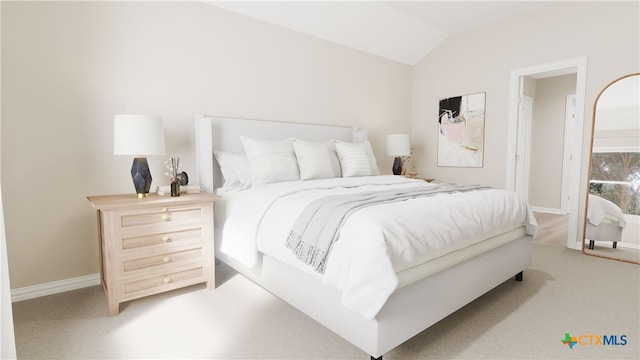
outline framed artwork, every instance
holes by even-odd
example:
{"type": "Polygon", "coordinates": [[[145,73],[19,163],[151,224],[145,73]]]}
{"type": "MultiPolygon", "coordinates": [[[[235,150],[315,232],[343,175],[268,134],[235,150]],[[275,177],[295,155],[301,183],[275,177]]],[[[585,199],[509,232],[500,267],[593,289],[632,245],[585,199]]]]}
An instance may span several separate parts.
{"type": "Polygon", "coordinates": [[[447,98],[439,100],[439,112],[438,125],[439,129],[438,140],[438,166],[447,167],[483,167],[485,110],[485,92],[467,95],[447,98]]]}

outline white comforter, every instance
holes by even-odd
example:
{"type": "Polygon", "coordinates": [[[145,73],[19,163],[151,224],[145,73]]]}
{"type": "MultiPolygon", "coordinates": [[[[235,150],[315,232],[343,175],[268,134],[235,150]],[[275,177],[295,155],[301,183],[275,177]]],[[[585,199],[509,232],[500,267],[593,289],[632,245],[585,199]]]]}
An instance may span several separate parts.
{"type": "Polygon", "coordinates": [[[534,234],[538,227],[527,203],[514,193],[496,189],[441,195],[373,206],[362,209],[351,215],[339,232],[339,239],[333,246],[324,275],[314,272],[312,268],[298,261],[290,250],[283,245],[296,217],[308,203],[324,195],[374,190],[386,187],[433,186],[423,181],[394,176],[373,176],[368,177],[329,179],[268,184],[247,190],[224,194],[226,220],[224,225],[221,251],[250,267],[256,266],[260,251],[275,257],[321,279],[323,283],[331,285],[343,292],[342,304],[369,319],[374,318],[398,284],[397,272],[470,245],[507,228],[526,225],[528,234],[534,234]]]}

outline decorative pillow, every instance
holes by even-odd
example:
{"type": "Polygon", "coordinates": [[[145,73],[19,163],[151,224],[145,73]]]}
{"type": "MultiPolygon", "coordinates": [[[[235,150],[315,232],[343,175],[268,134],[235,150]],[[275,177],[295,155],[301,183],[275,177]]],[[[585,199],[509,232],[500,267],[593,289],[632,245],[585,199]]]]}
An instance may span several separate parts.
{"type": "Polygon", "coordinates": [[[220,169],[225,181],[223,187],[224,190],[228,190],[240,188],[240,189],[249,188],[252,182],[250,166],[248,158],[246,155],[223,151],[214,150],[214,155],[220,167],[220,169]]]}
{"type": "Polygon", "coordinates": [[[293,139],[289,138],[281,140],[263,140],[240,136],[248,158],[251,170],[253,184],[264,184],[278,182],[300,180],[300,175],[297,159],[293,147],[293,139]]]}
{"type": "Polygon", "coordinates": [[[295,139],[293,144],[299,167],[301,180],[320,179],[342,177],[340,163],[336,151],[334,140],[323,142],[312,142],[295,139]]]}
{"type": "Polygon", "coordinates": [[[368,157],[371,168],[371,175],[376,175],[374,176],[380,175],[380,173],[377,164],[377,160],[373,151],[371,145],[369,141],[366,141],[360,144],[364,147],[368,157]]]}
{"type": "Polygon", "coordinates": [[[361,143],[351,143],[341,142],[337,141],[335,145],[340,162],[343,177],[365,176],[374,175],[379,175],[379,171],[377,167],[377,163],[370,144],[368,141],[361,143]]]}

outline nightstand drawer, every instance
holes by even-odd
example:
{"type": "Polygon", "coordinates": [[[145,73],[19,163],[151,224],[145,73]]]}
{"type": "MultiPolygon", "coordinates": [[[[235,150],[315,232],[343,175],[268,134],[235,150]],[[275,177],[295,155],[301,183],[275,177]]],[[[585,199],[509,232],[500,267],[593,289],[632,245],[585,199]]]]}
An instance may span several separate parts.
{"type": "Polygon", "coordinates": [[[202,208],[193,206],[183,207],[173,206],[175,207],[161,207],[121,213],[120,218],[120,227],[124,230],[143,226],[167,224],[200,223],[202,220],[202,208]]]}
{"type": "Polygon", "coordinates": [[[190,242],[201,242],[203,237],[202,228],[197,228],[195,229],[191,229],[180,231],[174,231],[140,236],[126,237],[122,239],[122,249],[127,250],[163,244],[180,244],[190,242]]]}
{"type": "Polygon", "coordinates": [[[125,295],[131,295],[136,292],[153,289],[153,293],[161,292],[171,288],[175,288],[181,286],[185,283],[191,282],[195,280],[202,280],[204,275],[202,266],[195,268],[189,269],[181,271],[172,272],[135,281],[127,282],[124,285],[124,289],[125,295]]]}
{"type": "Polygon", "coordinates": [[[177,263],[191,261],[195,260],[196,261],[200,260],[203,256],[203,252],[202,248],[197,248],[195,249],[191,249],[155,255],[146,257],[123,261],[123,268],[125,272],[156,266],[165,266],[177,263]]]}

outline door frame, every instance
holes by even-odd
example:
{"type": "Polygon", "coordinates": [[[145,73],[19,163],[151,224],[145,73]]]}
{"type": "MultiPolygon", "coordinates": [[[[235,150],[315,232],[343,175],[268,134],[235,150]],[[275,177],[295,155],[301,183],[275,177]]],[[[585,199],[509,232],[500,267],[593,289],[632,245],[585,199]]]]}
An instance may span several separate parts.
{"type": "MultiPolygon", "coordinates": [[[[518,154],[517,144],[524,140],[518,138],[519,112],[519,102],[522,94],[520,85],[521,77],[528,76],[541,78],[574,73],[577,73],[576,88],[576,131],[583,136],[585,105],[587,60],[586,56],[512,70],[510,74],[509,99],[509,111],[507,127],[506,169],[505,190],[516,191],[515,185],[517,176],[523,176],[521,171],[516,175],[516,163],[524,154],[518,154]]],[[[575,156],[570,168],[571,175],[571,184],[569,188],[568,217],[568,228],[567,247],[578,250],[582,248],[582,239],[578,237],[580,233],[578,229],[579,217],[579,204],[582,193],[580,177],[582,160],[582,138],[574,143],[575,147],[573,152],[575,156]]]]}

